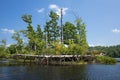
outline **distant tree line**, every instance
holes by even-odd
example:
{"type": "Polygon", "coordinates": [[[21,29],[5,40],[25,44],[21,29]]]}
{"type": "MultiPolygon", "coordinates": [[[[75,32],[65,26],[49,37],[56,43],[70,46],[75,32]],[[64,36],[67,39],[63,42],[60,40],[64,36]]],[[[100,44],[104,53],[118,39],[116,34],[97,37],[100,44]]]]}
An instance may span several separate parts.
{"type": "Polygon", "coordinates": [[[89,53],[90,51],[96,54],[98,53],[98,54],[102,52],[106,54],[105,55],[112,57],[120,57],[120,45],[115,45],[117,46],[111,46],[107,47],[103,46],[89,47],[89,53]]]}

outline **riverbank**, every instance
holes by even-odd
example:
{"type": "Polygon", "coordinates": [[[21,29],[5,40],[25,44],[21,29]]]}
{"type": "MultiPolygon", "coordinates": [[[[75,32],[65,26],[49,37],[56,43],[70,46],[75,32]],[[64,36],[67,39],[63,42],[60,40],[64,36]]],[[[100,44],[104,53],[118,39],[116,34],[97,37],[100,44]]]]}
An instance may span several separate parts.
{"type": "Polygon", "coordinates": [[[10,61],[6,64],[12,63],[13,64],[31,64],[46,65],[74,65],[89,64],[97,64],[95,63],[102,64],[115,64],[118,62],[113,58],[105,56],[98,56],[84,55],[85,56],[77,55],[33,55],[19,54],[20,55],[16,54],[18,55],[13,55],[13,56],[6,59],[2,59],[7,62],[7,60],[10,61]]]}

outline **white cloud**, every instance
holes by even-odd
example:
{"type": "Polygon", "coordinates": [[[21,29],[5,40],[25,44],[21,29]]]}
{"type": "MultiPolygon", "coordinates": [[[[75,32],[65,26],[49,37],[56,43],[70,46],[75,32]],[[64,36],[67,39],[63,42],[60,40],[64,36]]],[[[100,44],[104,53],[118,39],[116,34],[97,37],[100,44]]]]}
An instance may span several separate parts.
{"type": "Polygon", "coordinates": [[[115,28],[115,29],[112,30],[113,33],[120,33],[120,29],[115,28]]]}
{"type": "Polygon", "coordinates": [[[93,47],[97,45],[91,44],[88,45],[91,47],[93,47]]]}
{"type": "Polygon", "coordinates": [[[105,44],[104,45],[102,44],[89,44],[90,47],[101,46],[109,46],[105,44]]]}
{"type": "Polygon", "coordinates": [[[1,29],[3,32],[12,34],[15,33],[15,30],[11,29],[3,28],[5,29],[1,29]]]}
{"type": "Polygon", "coordinates": [[[43,8],[40,9],[36,12],[40,13],[44,12],[45,9],[43,8]]]}
{"type": "MultiPolygon", "coordinates": [[[[50,7],[48,8],[55,10],[58,15],[61,16],[61,8],[58,6],[54,4],[52,4],[48,6],[50,7]]],[[[68,10],[68,8],[62,7],[62,11],[63,15],[65,15],[67,10],[68,10]]]]}
{"type": "Polygon", "coordinates": [[[59,9],[59,7],[57,5],[53,4],[52,4],[48,7],[51,9],[59,9]]]}

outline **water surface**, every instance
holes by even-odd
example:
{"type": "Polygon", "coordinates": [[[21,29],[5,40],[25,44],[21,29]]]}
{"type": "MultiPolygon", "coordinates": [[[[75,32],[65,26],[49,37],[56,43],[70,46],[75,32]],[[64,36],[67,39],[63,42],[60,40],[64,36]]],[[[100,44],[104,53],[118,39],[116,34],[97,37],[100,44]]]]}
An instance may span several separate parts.
{"type": "Polygon", "coordinates": [[[112,65],[107,65],[93,64],[89,64],[89,65],[69,66],[48,66],[32,65],[18,65],[0,66],[0,80],[120,80],[120,64],[112,65]]]}

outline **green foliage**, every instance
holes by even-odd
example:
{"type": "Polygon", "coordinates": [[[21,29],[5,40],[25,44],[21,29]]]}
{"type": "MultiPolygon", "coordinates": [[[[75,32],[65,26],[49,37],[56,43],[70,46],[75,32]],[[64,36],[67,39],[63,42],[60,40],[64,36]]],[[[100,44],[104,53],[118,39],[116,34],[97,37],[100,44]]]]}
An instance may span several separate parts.
{"type": "Polygon", "coordinates": [[[66,54],[67,53],[67,49],[64,44],[59,44],[61,43],[57,42],[55,44],[55,53],[59,55],[60,54],[66,54]]]}
{"type": "Polygon", "coordinates": [[[6,39],[2,39],[0,42],[0,45],[6,47],[6,39]]]}
{"type": "Polygon", "coordinates": [[[55,50],[56,49],[50,48],[44,48],[42,53],[46,55],[52,55],[56,53],[55,50]]]}
{"type": "Polygon", "coordinates": [[[42,41],[43,37],[43,33],[41,29],[40,25],[37,26],[36,37],[38,42],[41,41],[42,41]]]}
{"type": "Polygon", "coordinates": [[[106,54],[107,56],[114,57],[120,57],[120,45],[115,45],[117,46],[108,46],[110,47],[101,46],[89,47],[89,52],[94,51],[102,52],[106,54]]]}
{"type": "MultiPolygon", "coordinates": [[[[20,39],[20,34],[17,30],[13,35],[12,38],[17,41],[17,43],[14,47],[16,50],[16,53],[20,53],[18,54],[22,53],[23,43],[23,41],[21,37],[20,39]]],[[[14,50],[13,52],[15,52],[14,50]]],[[[12,47],[12,48],[13,48],[13,47],[12,47]]]]}
{"type": "Polygon", "coordinates": [[[29,24],[33,23],[32,22],[32,15],[23,15],[22,17],[23,21],[24,21],[29,24]]]}
{"type": "Polygon", "coordinates": [[[45,29],[44,30],[47,36],[47,40],[50,45],[51,43],[57,41],[57,39],[58,39],[60,35],[58,23],[57,20],[58,22],[59,17],[55,12],[51,11],[49,16],[50,18],[50,20],[46,22],[45,29]]]}
{"type": "Polygon", "coordinates": [[[6,57],[6,52],[5,47],[1,46],[0,47],[0,58],[2,58],[6,57]]]}
{"type": "Polygon", "coordinates": [[[95,50],[91,51],[90,54],[94,56],[99,55],[100,55],[101,51],[95,50]]]}
{"type": "Polygon", "coordinates": [[[69,40],[75,40],[76,32],[76,30],[75,25],[69,22],[66,22],[64,26],[63,27],[63,32],[64,42],[65,44],[69,44],[69,40]]]}
{"type": "Polygon", "coordinates": [[[42,54],[42,51],[45,46],[45,42],[43,40],[43,33],[41,29],[40,25],[38,25],[36,33],[36,38],[35,36],[36,40],[35,42],[36,44],[36,54],[42,54]]]}
{"type": "Polygon", "coordinates": [[[17,41],[17,44],[22,46],[23,45],[23,41],[21,37],[20,39],[20,35],[18,31],[17,31],[13,34],[12,38],[17,41]]]}
{"type": "Polygon", "coordinates": [[[116,62],[117,61],[113,58],[106,56],[97,56],[96,58],[99,63],[108,64],[115,64],[116,62]]]}
{"type": "Polygon", "coordinates": [[[83,48],[77,44],[75,44],[73,40],[69,40],[69,44],[67,54],[75,55],[79,55],[84,53],[83,50],[83,48]]]}
{"type": "MultiPolygon", "coordinates": [[[[44,48],[45,42],[43,40],[43,33],[39,24],[37,27],[37,31],[35,31],[32,25],[32,16],[30,15],[24,15],[22,16],[23,22],[24,20],[27,24],[28,22],[27,30],[21,30],[22,33],[27,37],[29,42],[28,43],[28,47],[27,45],[28,48],[26,49],[34,54],[35,52],[35,54],[39,54],[42,53],[42,49],[44,48]]],[[[25,49],[24,51],[26,51],[25,49]]]]}
{"type": "Polygon", "coordinates": [[[77,18],[76,21],[76,26],[77,32],[76,39],[75,43],[79,44],[81,46],[85,49],[87,50],[88,48],[88,44],[86,38],[86,26],[84,22],[83,22],[81,18],[77,18]]]}
{"type": "Polygon", "coordinates": [[[43,54],[43,50],[45,47],[45,43],[46,42],[42,41],[37,43],[37,47],[36,54],[43,54]]]}
{"type": "Polygon", "coordinates": [[[4,39],[0,41],[0,58],[6,58],[7,57],[7,53],[6,44],[6,40],[4,39]]]}
{"type": "Polygon", "coordinates": [[[70,54],[75,54],[73,55],[77,54],[81,54],[84,55],[86,52],[88,48],[88,44],[86,38],[86,28],[85,30],[86,27],[85,22],[84,24],[81,18],[80,19],[76,19],[76,26],[73,24],[69,22],[66,22],[63,28],[64,32],[63,30],[64,34],[64,37],[63,35],[64,39],[64,43],[68,45],[69,45],[67,53],[70,54]]]}
{"type": "Polygon", "coordinates": [[[31,52],[32,51],[36,51],[36,43],[37,45],[36,40],[36,34],[35,29],[34,31],[32,24],[31,26],[32,20],[32,16],[30,15],[24,15],[22,16],[23,22],[24,20],[27,24],[28,22],[27,30],[23,30],[20,32],[23,32],[28,39],[29,40],[28,44],[29,42],[29,46],[28,46],[31,52]]]}
{"type": "MultiPolygon", "coordinates": [[[[86,52],[88,47],[86,39],[86,29],[85,31],[86,26],[85,23],[83,23],[82,19],[76,19],[76,25],[73,24],[69,22],[65,22],[64,26],[63,27],[63,39],[64,43],[60,43],[60,39],[61,29],[58,25],[59,16],[55,12],[51,11],[49,17],[50,17],[49,21],[47,21],[45,25],[44,31],[43,33],[40,25],[37,26],[37,28],[36,30],[32,24],[32,15],[24,15],[23,14],[22,19],[26,24],[27,22],[27,29],[23,30],[22,30],[19,32],[16,31],[13,35],[12,37],[17,43],[13,45],[9,46],[7,50],[8,50],[10,54],[14,54],[16,53],[21,54],[19,53],[26,54],[57,54],[57,55],[62,54],[67,54],[76,55],[82,54],[83,56],[86,52]],[[27,43],[23,42],[23,34],[26,39],[27,37],[28,41],[27,43]],[[66,44],[69,47],[65,47],[66,44]],[[46,38],[43,37],[46,35],[46,38]],[[47,45],[46,47],[44,46],[47,45]],[[20,34],[22,33],[22,35],[20,34]],[[44,40],[45,38],[46,40],[44,40]],[[44,42],[46,41],[46,43],[44,42]]],[[[2,42],[5,44],[7,44],[4,41],[2,42]]]]}
{"type": "Polygon", "coordinates": [[[15,54],[16,52],[16,45],[14,44],[15,45],[11,45],[7,48],[9,53],[11,54],[15,54]]]}

